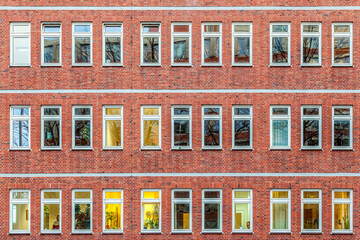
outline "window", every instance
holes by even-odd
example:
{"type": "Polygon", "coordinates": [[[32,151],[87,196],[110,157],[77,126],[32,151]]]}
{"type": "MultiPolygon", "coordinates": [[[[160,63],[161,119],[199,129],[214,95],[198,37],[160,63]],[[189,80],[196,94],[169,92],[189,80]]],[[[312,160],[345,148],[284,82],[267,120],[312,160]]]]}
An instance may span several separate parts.
{"type": "Polygon", "coordinates": [[[222,41],[221,37],[222,33],[222,27],[221,23],[203,23],[202,26],[202,65],[207,66],[221,66],[222,62],[222,47],[221,43],[222,41]]]}
{"type": "Polygon", "coordinates": [[[10,228],[10,233],[30,233],[30,190],[10,190],[10,224],[9,222],[10,228]]]}
{"type": "Polygon", "coordinates": [[[303,106],[301,107],[302,125],[301,124],[302,132],[302,149],[321,149],[321,114],[321,106],[309,105],[307,106],[303,106]]]}
{"type": "Polygon", "coordinates": [[[333,54],[333,66],[352,66],[353,56],[352,57],[353,52],[352,45],[353,38],[352,33],[352,23],[333,23],[333,32],[332,36],[333,40],[333,50],[332,48],[333,54]]]}
{"type": "Polygon", "coordinates": [[[270,148],[273,149],[290,149],[291,124],[291,120],[290,118],[291,114],[290,110],[290,106],[283,106],[277,105],[279,106],[271,106],[270,111],[271,111],[270,116],[270,123],[271,121],[270,127],[271,131],[270,144],[270,148]]]}
{"type": "Polygon", "coordinates": [[[31,64],[31,41],[30,37],[31,25],[30,23],[18,22],[13,22],[15,23],[10,23],[10,50],[11,48],[10,55],[10,65],[13,66],[30,66],[31,64]]]}
{"type": "Polygon", "coordinates": [[[72,64],[75,66],[91,66],[92,64],[92,24],[90,23],[73,23],[72,27],[73,29],[72,38],[73,45],[72,64]]]}
{"type": "Polygon", "coordinates": [[[235,149],[251,149],[252,147],[252,106],[246,106],[236,105],[238,106],[233,106],[233,144],[232,148],[235,149]]]}
{"type": "Polygon", "coordinates": [[[123,126],[123,119],[122,110],[123,110],[122,106],[104,106],[103,109],[103,148],[106,149],[122,149],[123,147],[123,136],[122,132],[123,126]]]}
{"type": "Polygon", "coordinates": [[[307,23],[302,23],[301,28],[302,26],[302,39],[301,64],[304,66],[320,66],[321,64],[321,23],[311,23],[305,22],[307,23]]]}
{"type": "Polygon", "coordinates": [[[92,147],[92,107],[90,106],[85,106],[80,105],[76,106],[73,106],[73,142],[72,140],[73,149],[91,149],[92,147]]]}
{"type": "Polygon", "coordinates": [[[161,149],[161,107],[159,106],[142,106],[141,109],[141,130],[142,128],[141,135],[141,148],[144,149],[161,149]]]}
{"type": "Polygon", "coordinates": [[[252,220],[252,207],[253,209],[252,202],[252,190],[250,189],[234,189],[233,192],[233,232],[252,232],[252,225],[253,221],[252,220]]]}
{"type": "Polygon", "coordinates": [[[72,191],[72,233],[91,233],[92,231],[92,190],[86,189],[76,189],[72,191]]]}
{"type": "Polygon", "coordinates": [[[176,106],[172,106],[172,148],[175,149],[191,149],[191,137],[192,139],[191,130],[191,106],[186,106],[174,105],[176,106]]]}
{"type": "Polygon", "coordinates": [[[301,212],[302,220],[302,232],[306,232],[310,233],[317,232],[321,232],[322,220],[322,202],[321,190],[317,190],[305,189],[306,190],[302,190],[302,214],[301,212]]]}
{"type": "Polygon", "coordinates": [[[121,66],[123,61],[122,60],[123,54],[122,56],[123,42],[123,28],[121,23],[107,23],[103,24],[103,65],[106,66],[121,66]]]}
{"type": "Polygon", "coordinates": [[[290,66],[291,55],[290,52],[291,47],[290,42],[291,44],[290,35],[290,23],[271,23],[270,27],[271,43],[270,41],[271,47],[271,55],[270,53],[271,64],[269,65],[276,66],[290,66]]]}
{"type": "Polygon", "coordinates": [[[61,64],[61,24],[57,23],[43,23],[42,26],[42,34],[41,45],[42,43],[41,52],[41,62],[42,66],[60,66],[61,64]]]}
{"type": "Polygon", "coordinates": [[[332,140],[333,149],[352,149],[353,140],[352,139],[352,116],[353,114],[352,110],[352,106],[333,106],[333,116],[332,120],[333,124],[333,142],[332,140]]]}
{"type": "Polygon", "coordinates": [[[117,233],[122,232],[123,227],[123,191],[118,189],[110,189],[108,190],[104,190],[103,193],[103,232],[117,233]]]}
{"type": "Polygon", "coordinates": [[[171,47],[172,53],[172,65],[191,65],[191,23],[172,23],[172,49],[171,47]]]}
{"type": "Polygon", "coordinates": [[[59,106],[42,106],[41,110],[42,112],[42,124],[41,128],[42,132],[42,149],[61,149],[61,107],[59,106]]]}
{"type": "Polygon", "coordinates": [[[48,190],[42,190],[41,193],[41,233],[61,233],[61,190],[54,190],[50,189],[48,190]]]}
{"type": "Polygon", "coordinates": [[[161,232],[161,190],[157,189],[147,189],[141,191],[141,227],[141,232],[161,232]]]}
{"type": "Polygon", "coordinates": [[[271,190],[271,196],[270,200],[271,208],[271,224],[270,231],[273,232],[291,232],[291,209],[290,190],[281,190],[275,189],[277,190],[271,190]]]}
{"type": "Polygon", "coordinates": [[[205,149],[221,149],[222,147],[222,110],[221,106],[208,106],[208,105],[202,107],[202,115],[203,121],[202,128],[203,132],[202,143],[202,148],[205,149]]]}
{"type": "Polygon", "coordinates": [[[192,192],[191,190],[181,189],[173,189],[172,192],[172,232],[191,232],[192,230],[192,192]]]}
{"type": "Polygon", "coordinates": [[[141,65],[160,65],[161,63],[161,25],[158,23],[142,23],[141,26],[141,65]]]}
{"type": "Polygon", "coordinates": [[[30,107],[28,106],[12,106],[10,110],[10,130],[11,128],[10,135],[10,141],[11,143],[10,148],[13,149],[30,149],[30,107]]]}
{"type": "Polygon", "coordinates": [[[333,212],[332,216],[333,220],[332,229],[333,233],[348,233],[353,231],[353,215],[352,217],[353,209],[353,192],[352,190],[344,189],[337,189],[332,191],[332,212],[333,212]]]}
{"type": "Polygon", "coordinates": [[[205,232],[222,232],[222,190],[212,189],[207,189],[202,191],[202,231],[205,232]]]}
{"type": "Polygon", "coordinates": [[[252,23],[233,23],[232,27],[233,41],[233,45],[232,64],[235,66],[251,66],[252,64],[252,23]]]}

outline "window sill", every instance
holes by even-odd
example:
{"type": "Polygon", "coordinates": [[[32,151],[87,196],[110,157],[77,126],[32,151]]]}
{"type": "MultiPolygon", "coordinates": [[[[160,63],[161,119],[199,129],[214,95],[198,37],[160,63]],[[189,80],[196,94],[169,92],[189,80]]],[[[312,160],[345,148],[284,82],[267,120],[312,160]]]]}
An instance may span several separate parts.
{"type": "Polygon", "coordinates": [[[191,148],[172,148],[169,150],[174,151],[193,151],[193,149],[191,148]]]}
{"type": "Polygon", "coordinates": [[[332,148],[331,151],[354,151],[354,149],[352,148],[332,148]]]}
{"type": "Polygon", "coordinates": [[[24,149],[26,148],[11,148],[7,150],[10,151],[32,151],[32,149],[28,148],[24,149]]]}
{"type": "Polygon", "coordinates": [[[169,234],[178,235],[182,234],[185,235],[191,235],[194,233],[192,232],[185,232],[187,231],[182,232],[178,232],[174,231],[176,232],[173,231],[169,234]]]}
{"type": "Polygon", "coordinates": [[[140,64],[139,67],[162,67],[162,65],[160,64],[140,64]]]}
{"type": "Polygon", "coordinates": [[[201,67],[223,67],[223,65],[221,64],[212,64],[206,65],[202,64],[201,67]]]}
{"type": "Polygon", "coordinates": [[[350,67],[350,68],[355,66],[351,65],[331,65],[331,67],[350,67]]]}
{"type": "Polygon", "coordinates": [[[31,235],[31,233],[29,232],[22,232],[24,233],[20,232],[16,233],[18,232],[11,232],[7,234],[10,235],[31,235]]]}
{"type": "Polygon", "coordinates": [[[61,151],[64,149],[60,148],[43,148],[39,149],[39,151],[61,151]]]}
{"type": "Polygon", "coordinates": [[[302,235],[321,235],[324,233],[320,232],[309,232],[303,231],[299,233],[302,235]]]}
{"type": "Polygon", "coordinates": [[[91,232],[73,232],[69,234],[73,235],[92,235],[95,233],[91,232]]]}
{"type": "Polygon", "coordinates": [[[206,231],[203,231],[199,234],[218,234],[219,235],[224,233],[221,231],[216,231],[210,232],[206,231]]]}
{"type": "Polygon", "coordinates": [[[26,67],[30,68],[33,66],[31,65],[10,65],[7,67],[11,68],[16,67],[25,67],[28,68],[26,67]]]}
{"type": "Polygon", "coordinates": [[[153,148],[155,149],[147,148],[142,148],[138,150],[143,151],[161,151],[164,149],[158,148],[153,148]]]}
{"type": "Polygon", "coordinates": [[[122,235],[125,233],[123,232],[117,232],[113,231],[115,232],[101,232],[102,235],[112,235],[117,234],[118,235],[122,235]]]}
{"type": "Polygon", "coordinates": [[[232,64],[231,67],[254,67],[254,65],[252,64],[232,64]]]}
{"type": "Polygon", "coordinates": [[[254,232],[250,231],[235,231],[231,232],[231,234],[254,234],[254,232]]]}
{"type": "Polygon", "coordinates": [[[160,232],[140,232],[141,235],[149,235],[153,234],[156,235],[160,235],[164,233],[160,232]]]}
{"type": "Polygon", "coordinates": [[[330,235],[354,235],[354,233],[352,232],[331,232],[330,235]]]}
{"type": "Polygon", "coordinates": [[[292,67],[292,65],[291,64],[277,65],[270,64],[269,67],[292,67]]]}
{"type": "Polygon", "coordinates": [[[53,67],[57,67],[55,68],[63,67],[63,65],[40,65],[39,67],[41,68],[46,67],[44,68],[53,67]]]}
{"type": "Polygon", "coordinates": [[[274,231],[276,232],[269,232],[269,234],[279,234],[290,235],[293,233],[291,232],[278,232],[274,231]]]}
{"type": "Polygon", "coordinates": [[[222,151],[225,149],[221,148],[203,148],[200,150],[205,151],[222,151]]]}
{"type": "Polygon", "coordinates": [[[93,148],[72,148],[71,151],[93,151],[93,148]]]}
{"type": "Polygon", "coordinates": [[[190,63],[191,64],[171,64],[170,67],[192,67],[194,66],[190,63]]]}
{"type": "Polygon", "coordinates": [[[231,151],[252,151],[255,149],[251,148],[232,148],[231,151]]]}
{"type": "Polygon", "coordinates": [[[301,64],[300,67],[316,67],[320,68],[324,66],[322,65],[311,65],[301,64]]]}
{"type": "Polygon", "coordinates": [[[113,64],[115,65],[108,65],[104,64],[100,66],[103,67],[121,67],[125,68],[126,67],[122,64],[117,64],[119,65],[113,64]]]}
{"type": "Polygon", "coordinates": [[[92,64],[72,64],[71,67],[94,67],[94,65],[92,64]]]}
{"type": "Polygon", "coordinates": [[[323,149],[321,148],[302,148],[298,150],[302,151],[323,151],[323,149]]]}
{"type": "Polygon", "coordinates": [[[123,148],[103,148],[100,150],[105,151],[122,151],[125,149],[123,148]]]}
{"type": "Polygon", "coordinates": [[[40,235],[61,235],[64,233],[60,232],[40,232],[40,235]]]}
{"type": "Polygon", "coordinates": [[[270,148],[269,151],[292,151],[292,149],[290,148],[270,148]]]}

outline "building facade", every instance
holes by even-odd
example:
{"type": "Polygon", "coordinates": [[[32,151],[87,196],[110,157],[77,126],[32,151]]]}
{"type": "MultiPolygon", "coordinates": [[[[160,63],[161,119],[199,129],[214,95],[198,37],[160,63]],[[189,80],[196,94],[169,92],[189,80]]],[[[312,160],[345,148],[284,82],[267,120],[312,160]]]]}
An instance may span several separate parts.
{"type": "Polygon", "coordinates": [[[315,4],[310,1],[252,1],[246,4],[235,1],[145,1],[141,0],[107,1],[2,1],[0,8],[0,78],[0,152],[0,239],[297,239],[360,239],[359,161],[360,107],[359,61],[360,1],[326,1],[315,4]]]}

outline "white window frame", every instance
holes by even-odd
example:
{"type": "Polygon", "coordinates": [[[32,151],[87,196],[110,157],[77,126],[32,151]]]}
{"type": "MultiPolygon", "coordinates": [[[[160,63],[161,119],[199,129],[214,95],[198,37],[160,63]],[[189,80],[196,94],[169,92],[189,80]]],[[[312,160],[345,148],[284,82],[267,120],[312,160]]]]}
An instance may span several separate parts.
{"type": "Polygon", "coordinates": [[[123,110],[123,106],[121,105],[104,105],[103,108],[103,149],[115,149],[119,150],[123,149],[123,110]],[[114,120],[121,121],[121,146],[106,146],[106,121],[108,120],[114,120]],[[106,109],[110,109],[108,108],[120,108],[121,110],[121,115],[106,115],[106,109]]]}
{"type": "Polygon", "coordinates": [[[201,218],[202,226],[202,232],[205,233],[222,233],[223,217],[223,208],[222,199],[223,201],[222,193],[222,189],[203,189],[202,192],[202,220],[201,218]],[[219,222],[220,228],[218,229],[205,229],[205,204],[208,203],[220,204],[220,209],[219,207],[220,213],[220,224],[219,222]],[[215,191],[219,191],[220,193],[220,198],[218,199],[213,199],[205,198],[205,192],[212,192],[215,191]]]}
{"type": "Polygon", "coordinates": [[[201,44],[201,66],[222,66],[222,22],[203,22],[201,26],[202,39],[201,44]],[[205,37],[219,37],[219,63],[205,63],[204,60],[204,41],[205,37]],[[219,27],[219,32],[204,32],[204,26],[206,26],[207,25],[218,25],[219,27]]]}
{"type": "Polygon", "coordinates": [[[192,26],[191,22],[172,22],[171,25],[171,66],[192,66],[192,43],[191,39],[192,33],[192,26]],[[185,37],[189,38],[189,50],[188,48],[189,54],[189,62],[187,63],[175,63],[174,60],[174,38],[177,37],[185,37]],[[178,26],[176,25],[185,25],[189,26],[189,32],[174,32],[174,26],[178,26]]]}
{"type": "Polygon", "coordinates": [[[322,24],[319,22],[302,22],[301,25],[301,66],[321,66],[322,64],[322,37],[321,39],[322,33],[322,28],[321,30],[322,24]],[[318,53],[319,59],[319,63],[304,63],[303,60],[303,41],[304,37],[318,37],[319,39],[319,48],[318,53]],[[304,25],[309,25],[318,26],[319,28],[319,32],[305,32],[303,31],[304,25]]]}
{"type": "Polygon", "coordinates": [[[31,150],[31,107],[28,105],[18,105],[14,106],[11,106],[10,109],[10,149],[13,150],[31,150]],[[29,146],[25,147],[18,147],[14,146],[13,137],[13,122],[18,120],[23,121],[28,121],[29,123],[29,146]],[[28,108],[29,110],[29,115],[25,116],[26,115],[20,116],[14,116],[13,113],[13,109],[15,109],[16,108],[28,108]]]}
{"type": "Polygon", "coordinates": [[[93,115],[92,106],[90,105],[73,105],[72,108],[72,149],[88,150],[92,150],[93,148],[93,115]],[[90,120],[90,138],[91,136],[90,146],[75,146],[75,120],[90,120]],[[77,108],[90,108],[90,116],[88,115],[75,115],[75,109],[77,108]]]}
{"type": "Polygon", "coordinates": [[[43,22],[41,26],[41,66],[62,66],[62,26],[61,22],[43,22]],[[59,39],[59,63],[45,63],[44,60],[44,38],[47,37],[58,37],[59,39]],[[44,32],[44,30],[46,26],[59,26],[60,28],[60,32],[44,32]]]}
{"type": "Polygon", "coordinates": [[[92,22],[73,22],[72,25],[72,66],[92,66],[93,64],[93,26],[92,22]],[[76,63],[75,58],[75,38],[77,37],[89,37],[90,39],[90,62],[88,63],[76,63]],[[84,33],[75,32],[75,25],[89,25],[90,27],[90,32],[82,32],[84,33]]]}
{"type": "Polygon", "coordinates": [[[171,109],[172,116],[171,123],[171,135],[172,135],[171,139],[171,143],[172,149],[176,150],[187,149],[192,149],[192,106],[190,105],[173,105],[171,109]],[[188,120],[189,122],[189,146],[174,146],[174,121],[176,120],[188,120]],[[188,108],[189,110],[189,115],[175,115],[174,113],[174,109],[177,108],[188,108]]]}
{"type": "Polygon", "coordinates": [[[273,233],[291,233],[291,190],[289,189],[271,189],[270,194],[270,232],[273,233]],[[287,203],[288,205],[288,223],[289,229],[273,229],[273,206],[274,202],[275,204],[282,203],[287,203]],[[287,199],[283,198],[273,198],[273,192],[288,192],[288,197],[287,199]]]}
{"type": "Polygon", "coordinates": [[[222,125],[222,106],[220,105],[203,105],[202,108],[202,149],[222,149],[222,130],[223,132],[222,125]],[[204,121],[207,120],[219,120],[219,124],[220,128],[219,129],[219,146],[205,146],[205,137],[204,133],[205,127],[204,121]],[[204,109],[207,108],[220,108],[219,115],[205,115],[204,113],[204,109]]]}
{"type": "Polygon", "coordinates": [[[140,25],[140,34],[141,32],[140,41],[140,66],[161,66],[161,23],[159,22],[142,22],[140,25]],[[146,37],[157,37],[159,40],[159,44],[158,48],[159,54],[159,62],[157,63],[145,63],[143,60],[143,39],[146,37]],[[143,29],[144,25],[158,25],[159,27],[159,31],[158,33],[154,32],[143,32],[143,29]]]}
{"type": "Polygon", "coordinates": [[[301,233],[321,233],[322,231],[322,193],[321,189],[302,189],[301,192],[301,233]],[[304,229],[304,204],[318,204],[319,206],[319,229],[304,229]],[[319,194],[319,198],[304,198],[304,192],[318,192],[319,194]]]}
{"type": "Polygon", "coordinates": [[[233,189],[232,192],[232,232],[236,233],[239,232],[239,233],[243,232],[247,232],[252,233],[253,231],[253,190],[251,189],[233,189]],[[250,229],[236,229],[235,226],[235,207],[237,203],[242,204],[249,204],[250,206],[250,229]],[[235,198],[235,192],[250,192],[250,198],[246,199],[247,198],[235,198]]]}
{"type": "Polygon", "coordinates": [[[31,191],[27,189],[14,189],[10,190],[10,195],[9,214],[9,233],[18,234],[30,234],[31,230],[30,228],[31,226],[31,191]],[[13,204],[28,204],[28,210],[29,208],[28,217],[28,230],[13,230],[12,228],[13,218],[13,214],[12,207],[13,209],[13,204]],[[29,196],[29,198],[27,199],[13,199],[12,196],[14,192],[27,192],[29,196]]]}
{"type": "Polygon", "coordinates": [[[45,105],[41,106],[41,149],[52,150],[61,150],[62,148],[62,107],[59,105],[45,105]],[[44,133],[45,129],[44,128],[44,124],[45,120],[52,121],[52,120],[57,121],[59,121],[59,146],[45,146],[44,143],[44,133]],[[47,108],[58,108],[59,110],[59,114],[58,116],[54,115],[45,115],[44,113],[44,109],[47,108]]]}
{"type": "Polygon", "coordinates": [[[102,62],[103,66],[123,66],[123,23],[121,22],[106,22],[104,23],[103,24],[103,30],[102,35],[103,33],[102,40],[102,62]],[[119,63],[106,63],[106,56],[105,52],[106,46],[105,48],[106,43],[105,38],[107,37],[120,37],[121,58],[121,62],[119,63]],[[121,32],[106,32],[106,26],[121,26],[121,32]]]}
{"type": "Polygon", "coordinates": [[[348,150],[352,150],[353,148],[353,106],[345,105],[340,106],[336,105],[333,105],[332,108],[332,149],[335,150],[344,150],[342,149],[348,150]],[[350,146],[343,146],[345,147],[339,146],[334,146],[334,129],[335,131],[334,125],[334,121],[336,120],[349,120],[350,122],[349,132],[350,142],[350,146]],[[334,115],[334,110],[337,108],[349,108],[350,110],[350,115],[348,116],[334,115]]]}
{"type": "Polygon", "coordinates": [[[10,66],[30,66],[31,68],[31,23],[29,22],[11,22],[10,25],[10,66]],[[25,63],[15,63],[14,60],[14,38],[26,38],[28,39],[29,49],[29,59],[27,59],[28,63],[24,62],[25,63]],[[17,33],[13,32],[14,25],[15,26],[28,26],[29,28],[29,32],[19,32],[17,33]]]}
{"type": "Polygon", "coordinates": [[[44,234],[49,233],[47,234],[61,233],[62,221],[62,214],[61,201],[62,197],[61,194],[61,190],[57,189],[42,189],[41,192],[41,233],[44,234]],[[51,229],[53,230],[48,229],[44,229],[44,204],[59,204],[59,229],[51,229]],[[44,196],[44,192],[58,192],[59,194],[59,199],[45,199],[44,196]]]}
{"type": "Polygon", "coordinates": [[[332,25],[332,66],[353,66],[353,23],[351,22],[334,22],[332,25]],[[340,64],[338,63],[334,63],[334,56],[335,58],[334,51],[334,38],[337,37],[349,37],[350,39],[350,46],[349,44],[350,50],[350,63],[344,63],[340,64]],[[337,25],[349,25],[350,29],[350,33],[335,33],[334,30],[334,26],[337,25]]]}
{"type": "Polygon", "coordinates": [[[73,189],[72,192],[72,218],[71,216],[72,222],[71,220],[72,228],[72,234],[81,234],[92,233],[93,229],[93,196],[92,189],[73,189]],[[75,222],[75,204],[90,204],[90,229],[88,230],[80,229],[76,229],[74,228],[75,222]],[[90,199],[75,199],[75,192],[90,192],[90,199]]]}
{"type": "Polygon", "coordinates": [[[123,220],[124,216],[123,209],[123,200],[124,198],[122,189],[104,189],[103,192],[103,202],[102,221],[103,233],[123,233],[123,220]],[[106,221],[105,219],[106,213],[105,214],[106,209],[106,204],[121,204],[121,229],[118,230],[106,229],[106,225],[105,227],[106,221]],[[106,199],[106,192],[120,192],[121,194],[121,199],[106,199]]]}
{"type": "Polygon", "coordinates": [[[274,22],[270,23],[270,66],[291,66],[291,23],[289,22],[274,22]],[[288,62],[286,63],[274,63],[272,62],[272,58],[273,40],[272,42],[273,37],[288,37],[288,62]],[[274,25],[287,25],[288,27],[288,32],[277,32],[273,33],[273,29],[272,26],[274,25]]]}
{"type": "Polygon", "coordinates": [[[161,132],[161,105],[144,105],[142,106],[141,107],[141,149],[150,150],[161,150],[161,137],[162,139],[161,132]],[[158,120],[159,122],[159,146],[144,146],[144,135],[143,128],[144,126],[143,121],[146,120],[158,120]],[[159,115],[145,115],[143,114],[143,110],[147,108],[158,108],[159,110],[159,115]]]}
{"type": "Polygon", "coordinates": [[[192,190],[190,189],[172,189],[172,193],[171,214],[171,224],[172,228],[171,232],[174,233],[192,233],[192,190]],[[175,229],[175,224],[174,220],[175,214],[174,205],[176,204],[189,204],[189,229],[175,229]],[[174,198],[174,193],[176,192],[189,192],[189,198],[187,199],[174,198]]]}
{"type": "Polygon", "coordinates": [[[333,189],[332,192],[332,233],[335,234],[340,234],[345,233],[343,234],[349,233],[353,233],[353,190],[351,189],[333,189]],[[338,230],[334,228],[334,204],[349,204],[350,206],[350,229],[346,230],[347,229],[342,229],[338,230]],[[334,197],[334,193],[336,192],[350,192],[350,199],[335,199],[334,197]]]}
{"type": "Polygon", "coordinates": [[[233,105],[232,110],[232,149],[252,149],[253,147],[253,110],[252,105],[233,105]],[[248,146],[235,146],[235,121],[238,120],[249,120],[250,122],[250,145],[248,146]],[[250,115],[235,115],[235,109],[237,108],[249,108],[250,110],[250,115]]]}
{"type": "Polygon", "coordinates": [[[252,22],[233,22],[232,27],[232,66],[253,66],[253,36],[252,38],[253,32],[253,27],[252,22]],[[235,38],[238,37],[248,37],[249,39],[249,51],[250,49],[249,58],[249,63],[236,63],[234,58],[235,48],[235,38]],[[249,32],[235,32],[235,26],[240,26],[249,26],[250,30],[249,32]]]}
{"type": "Polygon", "coordinates": [[[162,206],[161,199],[162,201],[161,194],[161,189],[141,189],[141,206],[140,204],[141,212],[141,221],[140,232],[143,233],[161,233],[161,227],[162,223],[161,214],[161,204],[162,206]],[[159,229],[143,229],[144,223],[144,218],[143,220],[144,214],[143,203],[159,203],[159,229]],[[144,192],[159,192],[159,199],[145,199],[143,196],[144,192]]]}
{"type": "Polygon", "coordinates": [[[271,105],[270,108],[270,149],[291,149],[291,106],[289,105],[271,105]],[[288,146],[273,146],[273,142],[272,138],[273,132],[273,126],[272,122],[275,120],[287,120],[288,122],[288,146]],[[288,110],[288,115],[273,115],[273,108],[287,108],[288,110]]]}
{"type": "Polygon", "coordinates": [[[302,105],[301,108],[301,149],[307,149],[305,150],[314,149],[322,149],[322,109],[321,105],[302,105]],[[303,122],[306,120],[318,120],[319,122],[319,138],[318,136],[319,142],[319,146],[303,146],[304,134],[303,122]],[[319,111],[319,115],[304,115],[303,110],[307,108],[317,108],[319,111]]]}

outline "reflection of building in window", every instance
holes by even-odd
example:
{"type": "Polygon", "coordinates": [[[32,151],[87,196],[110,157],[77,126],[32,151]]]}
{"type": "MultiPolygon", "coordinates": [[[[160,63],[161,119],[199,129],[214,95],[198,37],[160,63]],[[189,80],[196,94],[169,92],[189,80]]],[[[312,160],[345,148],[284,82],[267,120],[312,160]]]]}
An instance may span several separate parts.
{"type": "Polygon", "coordinates": [[[333,108],[333,148],[336,149],[342,149],[346,148],[351,149],[352,147],[352,107],[350,106],[337,106],[333,108]]]}
{"type": "Polygon", "coordinates": [[[302,57],[302,64],[305,65],[320,65],[321,63],[321,23],[302,23],[302,53],[301,51],[302,57]]]}
{"type": "Polygon", "coordinates": [[[92,146],[92,107],[88,106],[84,106],[78,105],[80,106],[73,106],[73,148],[91,148],[92,146]]]}
{"type": "Polygon", "coordinates": [[[43,24],[42,27],[42,65],[57,66],[61,64],[61,26],[59,23],[51,23],[47,24],[43,24]]]}
{"type": "Polygon", "coordinates": [[[202,46],[203,50],[202,59],[202,64],[205,65],[220,65],[221,63],[221,23],[203,23],[202,28],[202,46]]]}
{"type": "Polygon", "coordinates": [[[222,108],[218,106],[203,106],[202,111],[203,115],[202,117],[203,125],[202,123],[203,129],[203,136],[202,140],[203,144],[203,148],[221,148],[222,144],[222,135],[221,137],[222,131],[221,133],[222,125],[222,115],[221,110],[222,108]]]}
{"type": "Polygon", "coordinates": [[[146,23],[142,24],[141,39],[141,45],[142,43],[141,49],[142,59],[141,57],[142,64],[155,65],[153,64],[157,65],[160,64],[160,47],[161,43],[160,24],[144,24],[146,23]]]}
{"type": "Polygon", "coordinates": [[[234,23],[233,26],[233,58],[232,56],[233,65],[250,65],[252,62],[252,23],[234,23]]]}
{"type": "Polygon", "coordinates": [[[302,106],[301,110],[302,122],[301,129],[302,127],[302,148],[306,149],[307,147],[308,149],[315,148],[321,148],[321,106],[313,106],[310,105],[306,106],[302,106]]]}
{"type": "Polygon", "coordinates": [[[56,148],[60,148],[61,146],[61,107],[59,106],[43,106],[42,109],[42,148],[49,148],[47,149],[56,148]]]}
{"type": "Polygon", "coordinates": [[[90,23],[73,23],[73,64],[76,65],[88,65],[92,63],[92,24],[90,23]]]}
{"type": "Polygon", "coordinates": [[[238,149],[245,148],[251,148],[252,146],[252,106],[234,106],[233,109],[233,148],[240,148],[238,149]]]}
{"type": "Polygon", "coordinates": [[[106,65],[121,65],[122,63],[122,30],[123,32],[122,24],[112,23],[108,23],[103,25],[103,64],[106,65]]]}
{"type": "Polygon", "coordinates": [[[271,48],[271,64],[274,65],[289,65],[290,63],[290,23],[272,23],[270,26],[271,48]]]}
{"type": "Polygon", "coordinates": [[[172,23],[172,64],[176,65],[191,64],[191,23],[182,23],[176,22],[178,23],[172,23]]]}
{"type": "Polygon", "coordinates": [[[333,26],[333,32],[332,36],[333,42],[333,64],[336,65],[352,65],[352,24],[350,23],[334,23],[333,26]]]}

